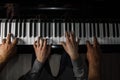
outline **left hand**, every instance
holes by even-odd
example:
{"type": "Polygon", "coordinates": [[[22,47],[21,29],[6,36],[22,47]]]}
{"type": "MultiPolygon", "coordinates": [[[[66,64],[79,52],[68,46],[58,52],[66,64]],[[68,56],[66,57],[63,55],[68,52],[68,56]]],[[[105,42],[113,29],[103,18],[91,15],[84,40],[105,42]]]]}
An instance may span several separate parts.
{"type": "Polygon", "coordinates": [[[65,42],[61,42],[61,44],[64,48],[65,50],[68,54],[72,60],[76,60],[79,56],[78,50],[78,46],[79,40],[77,42],[75,39],[74,33],[70,33],[66,32],[66,44],[65,42]]]}
{"type": "Polygon", "coordinates": [[[11,39],[11,34],[8,34],[7,37],[7,39],[3,39],[2,42],[2,44],[0,44],[0,63],[7,61],[10,57],[14,55],[16,51],[16,45],[18,41],[18,40],[19,39],[15,38],[12,43],[11,41],[10,37],[11,39]]]}

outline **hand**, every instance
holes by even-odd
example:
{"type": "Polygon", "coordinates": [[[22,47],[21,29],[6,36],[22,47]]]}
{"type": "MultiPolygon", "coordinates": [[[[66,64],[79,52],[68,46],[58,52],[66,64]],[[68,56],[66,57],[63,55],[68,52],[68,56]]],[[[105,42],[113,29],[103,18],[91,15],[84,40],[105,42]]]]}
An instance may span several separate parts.
{"type": "Polygon", "coordinates": [[[10,39],[11,38],[11,34],[8,34],[7,37],[7,39],[3,39],[2,42],[2,44],[0,44],[0,63],[2,63],[6,61],[12,56],[15,54],[16,50],[16,45],[18,41],[18,40],[19,39],[15,38],[12,43],[10,39]]]}
{"type": "Polygon", "coordinates": [[[43,63],[47,60],[48,56],[50,55],[51,47],[49,44],[47,47],[47,40],[45,39],[39,39],[39,37],[37,41],[35,41],[35,42],[33,46],[34,46],[34,48],[37,60],[43,63]]]}
{"type": "Polygon", "coordinates": [[[96,37],[94,37],[94,42],[92,47],[89,41],[87,41],[87,57],[89,64],[93,64],[91,65],[95,64],[93,65],[100,63],[101,51],[99,44],[96,37]]]}
{"type": "Polygon", "coordinates": [[[61,42],[61,44],[64,48],[65,50],[68,54],[72,60],[76,60],[79,56],[78,50],[78,46],[79,40],[76,42],[75,38],[74,33],[70,33],[66,32],[65,36],[66,34],[66,44],[65,42],[61,42]]]}
{"type": "Polygon", "coordinates": [[[89,64],[89,71],[88,76],[89,80],[101,80],[101,76],[100,78],[101,75],[101,71],[100,69],[101,63],[100,65],[101,61],[100,63],[101,56],[101,52],[99,44],[96,38],[94,38],[94,42],[92,47],[89,41],[87,41],[87,57],[89,64]]]}

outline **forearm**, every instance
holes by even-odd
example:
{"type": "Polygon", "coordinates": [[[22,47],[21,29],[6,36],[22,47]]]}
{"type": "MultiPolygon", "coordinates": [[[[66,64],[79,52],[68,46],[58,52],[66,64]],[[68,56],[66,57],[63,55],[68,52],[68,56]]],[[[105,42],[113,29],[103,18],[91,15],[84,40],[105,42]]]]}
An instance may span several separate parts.
{"type": "Polygon", "coordinates": [[[88,76],[89,80],[101,80],[101,74],[100,65],[89,65],[89,71],[88,76]]]}
{"type": "Polygon", "coordinates": [[[3,60],[3,59],[0,55],[0,72],[1,72],[7,63],[7,60],[3,60]]]}
{"type": "Polygon", "coordinates": [[[37,80],[39,78],[40,72],[42,68],[43,64],[40,62],[36,60],[35,61],[32,68],[26,75],[22,76],[19,80],[37,80]]]}
{"type": "Polygon", "coordinates": [[[76,78],[76,80],[87,80],[88,79],[87,76],[87,66],[83,65],[83,63],[81,57],[77,58],[79,59],[73,60],[72,59],[73,69],[74,75],[76,78]]]}

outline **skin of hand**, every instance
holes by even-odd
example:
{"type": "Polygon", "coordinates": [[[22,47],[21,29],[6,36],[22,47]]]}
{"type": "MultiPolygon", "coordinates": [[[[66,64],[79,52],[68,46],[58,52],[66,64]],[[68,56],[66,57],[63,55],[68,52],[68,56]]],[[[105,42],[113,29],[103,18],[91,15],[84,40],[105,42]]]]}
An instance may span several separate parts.
{"type": "Polygon", "coordinates": [[[66,42],[61,42],[61,44],[64,48],[66,52],[67,52],[71,59],[71,60],[75,60],[79,57],[78,48],[79,38],[77,42],[75,39],[74,33],[69,32],[71,33],[66,32],[65,34],[66,36],[66,42]]]}
{"type": "Polygon", "coordinates": [[[51,45],[47,45],[47,40],[46,39],[42,39],[38,38],[38,40],[34,42],[34,45],[33,45],[35,52],[36,57],[39,62],[44,63],[48,58],[50,54],[51,49],[51,45]]]}
{"type": "Polygon", "coordinates": [[[101,60],[100,61],[101,57],[101,51],[100,46],[98,42],[96,37],[94,37],[94,41],[93,46],[91,45],[89,41],[87,41],[87,57],[89,64],[89,72],[88,76],[89,80],[100,80],[100,75],[101,73],[100,72],[101,60]]]}
{"type": "Polygon", "coordinates": [[[16,53],[16,47],[18,40],[19,39],[15,38],[12,43],[11,40],[11,34],[8,34],[7,37],[7,39],[3,39],[2,42],[2,44],[0,44],[0,62],[1,64],[5,62],[10,58],[16,53]]]}

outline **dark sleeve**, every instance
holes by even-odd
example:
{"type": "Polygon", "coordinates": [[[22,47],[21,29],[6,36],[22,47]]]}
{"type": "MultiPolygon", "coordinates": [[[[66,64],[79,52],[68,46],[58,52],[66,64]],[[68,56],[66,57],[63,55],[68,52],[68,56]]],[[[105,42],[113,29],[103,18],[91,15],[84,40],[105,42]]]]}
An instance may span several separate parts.
{"type": "Polygon", "coordinates": [[[77,80],[88,80],[87,70],[87,66],[83,64],[83,62],[80,56],[79,58],[73,61],[72,62],[74,75],[76,79],[77,80]]]}
{"type": "Polygon", "coordinates": [[[41,70],[43,65],[42,63],[36,60],[35,61],[32,68],[26,75],[22,76],[19,80],[38,80],[40,73],[41,70]]]}

